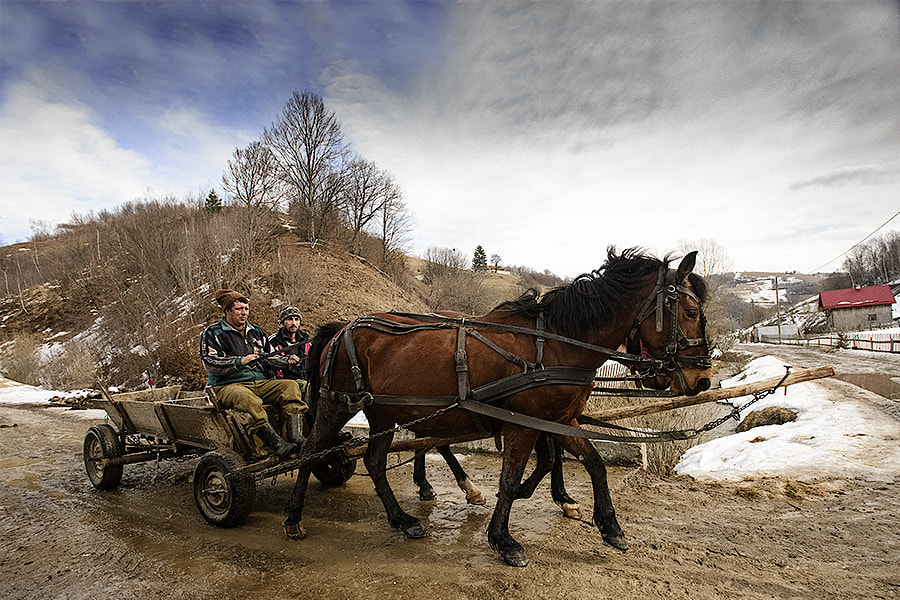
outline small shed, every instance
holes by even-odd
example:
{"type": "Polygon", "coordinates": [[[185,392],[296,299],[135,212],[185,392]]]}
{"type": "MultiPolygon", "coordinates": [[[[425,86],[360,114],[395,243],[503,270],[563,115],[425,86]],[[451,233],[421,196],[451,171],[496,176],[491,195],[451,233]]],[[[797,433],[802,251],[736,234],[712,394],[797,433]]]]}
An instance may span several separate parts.
{"type": "Polygon", "coordinates": [[[819,293],[819,310],[825,312],[829,329],[835,331],[848,331],[882,326],[890,323],[892,319],[892,309],[895,299],[890,286],[886,285],[865,287],[858,286],[853,288],[825,291],[819,293]]]}

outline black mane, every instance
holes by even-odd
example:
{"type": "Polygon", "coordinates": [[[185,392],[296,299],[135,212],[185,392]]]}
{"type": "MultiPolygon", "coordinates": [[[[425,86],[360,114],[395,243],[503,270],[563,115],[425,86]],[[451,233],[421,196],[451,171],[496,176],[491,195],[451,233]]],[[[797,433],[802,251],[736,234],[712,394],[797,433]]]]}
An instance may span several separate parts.
{"type": "MultiPolygon", "coordinates": [[[[591,328],[609,326],[614,316],[645,300],[636,296],[636,290],[646,278],[659,272],[660,267],[668,271],[671,256],[667,256],[662,260],[645,254],[638,248],[630,248],[617,255],[615,248],[611,246],[607,250],[607,260],[599,269],[579,276],[571,283],[551,289],[542,296],[533,288],[526,291],[518,299],[500,304],[495,309],[535,319],[540,312],[544,312],[548,327],[559,334],[577,339],[582,338],[591,328]]],[[[696,294],[703,301],[706,295],[706,286],[701,277],[692,274],[690,280],[696,294]]],[[[667,273],[667,281],[674,277],[674,273],[667,273]]]]}

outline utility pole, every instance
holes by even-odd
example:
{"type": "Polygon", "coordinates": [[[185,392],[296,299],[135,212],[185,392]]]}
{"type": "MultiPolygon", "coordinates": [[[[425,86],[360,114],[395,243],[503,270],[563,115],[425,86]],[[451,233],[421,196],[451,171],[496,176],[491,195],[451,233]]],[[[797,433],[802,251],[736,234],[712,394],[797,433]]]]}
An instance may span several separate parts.
{"type": "Polygon", "coordinates": [[[776,311],[778,338],[778,343],[781,344],[782,342],[782,337],[780,317],[780,306],[779,297],[778,278],[776,275],[774,279],[775,297],[776,311]]]}

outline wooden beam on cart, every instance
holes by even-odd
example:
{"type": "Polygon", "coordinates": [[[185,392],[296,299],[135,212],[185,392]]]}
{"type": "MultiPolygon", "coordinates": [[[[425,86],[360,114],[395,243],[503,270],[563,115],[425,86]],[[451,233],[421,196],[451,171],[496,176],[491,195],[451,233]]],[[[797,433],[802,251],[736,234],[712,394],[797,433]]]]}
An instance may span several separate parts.
{"type": "MultiPolygon", "coordinates": [[[[705,391],[693,396],[680,396],[655,400],[639,404],[607,409],[583,414],[586,417],[600,421],[612,421],[625,418],[645,415],[700,404],[741,397],[775,388],[782,379],[781,375],[770,378],[732,387],[705,391]]],[[[834,376],[835,370],[833,366],[829,365],[794,372],[789,374],[779,387],[784,387],[794,384],[834,376]]]]}

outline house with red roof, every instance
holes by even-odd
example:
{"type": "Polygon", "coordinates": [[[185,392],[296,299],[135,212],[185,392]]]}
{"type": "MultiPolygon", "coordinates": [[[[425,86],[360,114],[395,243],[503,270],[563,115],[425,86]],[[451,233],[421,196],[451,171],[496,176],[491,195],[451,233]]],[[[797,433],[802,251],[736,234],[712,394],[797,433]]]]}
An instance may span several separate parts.
{"type": "Polygon", "coordinates": [[[828,328],[833,331],[849,331],[883,326],[892,322],[892,306],[895,302],[895,298],[889,285],[866,287],[857,286],[853,288],[824,291],[819,294],[819,310],[825,312],[828,328]]]}

